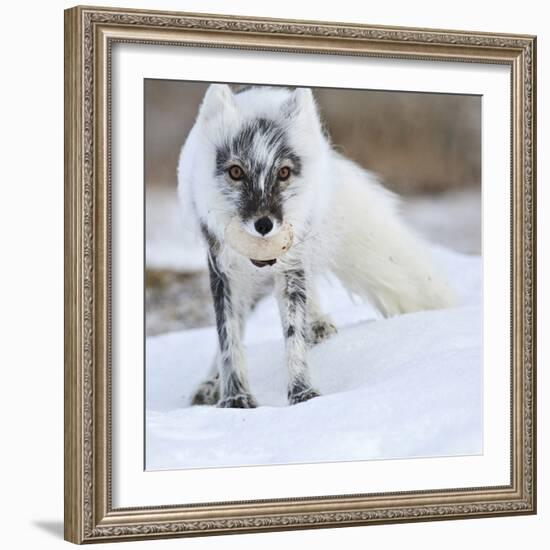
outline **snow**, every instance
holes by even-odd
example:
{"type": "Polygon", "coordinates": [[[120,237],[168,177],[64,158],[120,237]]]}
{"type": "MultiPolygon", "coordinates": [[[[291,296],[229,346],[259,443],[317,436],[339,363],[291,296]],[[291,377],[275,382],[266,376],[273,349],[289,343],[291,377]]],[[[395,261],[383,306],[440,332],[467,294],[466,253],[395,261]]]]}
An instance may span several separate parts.
{"type": "Polygon", "coordinates": [[[148,338],[146,345],[146,469],[151,470],[419,457],[473,455],[482,453],[481,282],[481,262],[479,256],[468,256],[435,247],[434,255],[449,277],[460,298],[460,306],[446,310],[419,312],[383,320],[368,304],[354,301],[334,279],[322,279],[320,292],[325,310],[330,312],[339,330],[337,335],[310,350],[310,362],[313,381],[323,396],[301,404],[288,407],[286,400],[286,370],[284,364],[284,345],[274,298],[266,298],[258,307],[249,321],[246,339],[248,368],[252,390],[260,405],[256,410],[220,409],[208,406],[188,406],[192,393],[209,371],[216,348],[216,335],[213,327],[171,333],[148,338]]]}
{"type": "Polygon", "coordinates": [[[154,191],[147,191],[146,204],[146,227],[145,252],[147,268],[153,269],[172,270],[179,272],[195,272],[204,270],[206,266],[206,252],[198,238],[196,229],[190,225],[186,225],[182,219],[177,198],[176,189],[171,187],[158,186],[154,191]]]}
{"type": "Polygon", "coordinates": [[[402,212],[405,220],[423,234],[435,242],[457,251],[469,254],[481,254],[481,194],[478,186],[472,188],[449,190],[443,193],[413,195],[403,199],[402,212]]]}
{"type": "MultiPolygon", "coordinates": [[[[432,242],[468,254],[479,254],[481,250],[481,195],[479,189],[472,188],[463,190],[451,190],[444,193],[415,195],[402,198],[402,211],[404,219],[432,242]]],[[[206,269],[206,250],[198,238],[196,228],[183,220],[179,208],[175,186],[157,185],[147,190],[146,205],[146,264],[148,269],[163,270],[173,270],[179,272],[196,272],[206,269]]]]}

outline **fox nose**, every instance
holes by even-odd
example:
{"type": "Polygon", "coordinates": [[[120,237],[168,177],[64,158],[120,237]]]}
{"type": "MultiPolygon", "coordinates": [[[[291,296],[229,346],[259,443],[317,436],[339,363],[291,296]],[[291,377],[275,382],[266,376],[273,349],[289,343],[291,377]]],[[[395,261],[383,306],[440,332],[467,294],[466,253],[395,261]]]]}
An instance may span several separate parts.
{"type": "Polygon", "coordinates": [[[256,231],[262,235],[268,234],[273,228],[273,222],[269,217],[265,216],[258,219],[254,224],[256,231]]]}

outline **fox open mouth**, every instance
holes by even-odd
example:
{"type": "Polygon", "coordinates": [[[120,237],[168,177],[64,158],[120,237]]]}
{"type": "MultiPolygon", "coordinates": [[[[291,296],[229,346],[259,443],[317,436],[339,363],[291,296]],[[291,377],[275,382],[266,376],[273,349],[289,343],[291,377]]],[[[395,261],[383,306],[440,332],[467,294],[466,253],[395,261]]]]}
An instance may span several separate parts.
{"type": "Polygon", "coordinates": [[[234,216],[230,222],[226,227],[224,237],[226,242],[233,251],[250,260],[255,267],[273,266],[279,257],[288,252],[292,245],[293,239],[293,229],[291,224],[285,221],[274,235],[260,236],[253,235],[246,230],[239,216],[234,216]]]}
{"type": "Polygon", "coordinates": [[[264,260],[260,260],[250,259],[251,262],[257,267],[264,267],[267,265],[271,266],[275,264],[277,260],[276,259],[264,260]]]}

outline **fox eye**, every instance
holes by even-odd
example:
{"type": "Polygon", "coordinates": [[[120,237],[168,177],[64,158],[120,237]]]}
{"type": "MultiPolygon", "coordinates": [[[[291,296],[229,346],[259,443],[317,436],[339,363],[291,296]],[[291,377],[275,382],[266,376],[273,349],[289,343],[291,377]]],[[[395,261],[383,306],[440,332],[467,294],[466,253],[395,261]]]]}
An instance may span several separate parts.
{"type": "Polygon", "coordinates": [[[231,179],[235,181],[239,181],[243,179],[244,175],[244,173],[241,167],[237,165],[233,165],[228,169],[228,173],[231,179]]]}
{"type": "Polygon", "coordinates": [[[288,166],[284,166],[279,169],[278,174],[278,179],[282,181],[286,181],[290,176],[291,172],[289,167],[288,166]]]}

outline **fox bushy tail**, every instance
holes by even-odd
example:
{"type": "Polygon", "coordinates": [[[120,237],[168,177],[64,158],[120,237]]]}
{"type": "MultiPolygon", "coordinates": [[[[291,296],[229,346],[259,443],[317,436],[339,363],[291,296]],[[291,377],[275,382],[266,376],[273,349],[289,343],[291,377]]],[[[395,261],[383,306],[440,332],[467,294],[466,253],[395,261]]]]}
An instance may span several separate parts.
{"type": "Polygon", "coordinates": [[[383,315],[388,316],[420,310],[450,307],[455,301],[454,294],[432,261],[426,243],[401,221],[398,214],[396,198],[379,184],[370,174],[343,157],[336,157],[333,194],[330,206],[330,235],[327,260],[330,269],[350,292],[367,299],[377,307],[383,315]]]}

